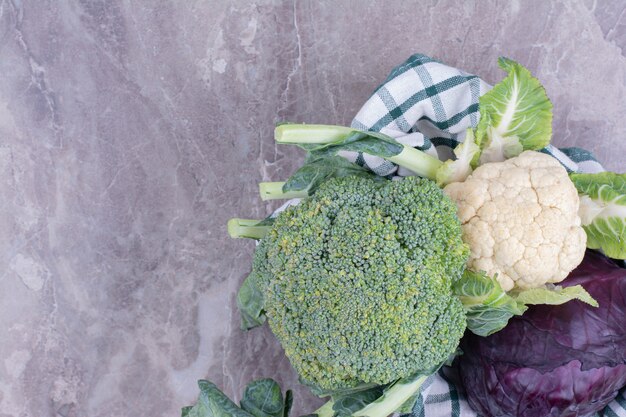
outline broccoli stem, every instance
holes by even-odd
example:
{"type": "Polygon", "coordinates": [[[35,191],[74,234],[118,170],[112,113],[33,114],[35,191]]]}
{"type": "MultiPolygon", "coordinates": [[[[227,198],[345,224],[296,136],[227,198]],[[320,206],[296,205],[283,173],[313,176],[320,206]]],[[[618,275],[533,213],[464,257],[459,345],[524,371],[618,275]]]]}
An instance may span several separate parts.
{"type": "Polygon", "coordinates": [[[285,182],[260,182],[259,185],[259,191],[262,201],[281,199],[302,198],[308,197],[308,193],[305,191],[294,191],[284,192],[283,189],[285,182]]]}
{"type": "MultiPolygon", "coordinates": [[[[431,374],[424,374],[418,376],[401,380],[386,389],[381,397],[375,401],[356,411],[351,414],[352,417],[387,417],[400,409],[405,403],[416,395],[422,385],[431,374]]],[[[312,414],[318,417],[333,417],[334,413],[333,409],[334,403],[331,399],[312,414]]]]}
{"type": "Polygon", "coordinates": [[[277,143],[294,144],[322,144],[338,142],[355,132],[355,129],[349,127],[329,125],[305,124],[285,124],[283,125],[278,125],[275,130],[275,139],[277,143]]]}
{"type": "Polygon", "coordinates": [[[390,161],[400,166],[410,170],[419,176],[435,180],[437,171],[443,164],[438,159],[419,150],[403,144],[404,148],[400,154],[387,158],[390,161]]]}
{"type": "MultiPolygon", "coordinates": [[[[275,138],[276,142],[286,144],[327,144],[338,143],[358,130],[344,126],[295,124],[278,125],[275,130],[275,138]]],[[[437,170],[444,164],[436,158],[408,145],[400,144],[404,149],[397,155],[385,158],[398,165],[410,170],[420,176],[435,180],[437,170]]]]}
{"type": "Polygon", "coordinates": [[[414,396],[419,390],[422,384],[425,382],[429,375],[422,375],[407,382],[399,381],[387,389],[381,398],[369,404],[360,410],[353,413],[352,416],[357,417],[387,417],[399,409],[403,404],[414,396]]]}
{"type": "Polygon", "coordinates": [[[264,237],[270,229],[271,225],[259,225],[260,221],[256,220],[233,218],[228,221],[227,227],[230,237],[235,238],[243,238],[260,239],[264,237]]]}
{"type": "Polygon", "coordinates": [[[316,410],[316,411],[312,414],[317,416],[318,417],[332,417],[334,416],[334,412],[333,408],[334,404],[334,401],[330,400],[316,410]]]}

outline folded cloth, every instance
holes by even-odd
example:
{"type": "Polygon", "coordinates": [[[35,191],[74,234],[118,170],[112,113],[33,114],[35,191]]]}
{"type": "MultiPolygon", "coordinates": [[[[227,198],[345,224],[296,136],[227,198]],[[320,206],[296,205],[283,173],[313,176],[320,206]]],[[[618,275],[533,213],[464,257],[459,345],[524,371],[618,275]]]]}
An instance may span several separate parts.
{"type": "MultiPolygon", "coordinates": [[[[416,54],[394,69],[384,82],[367,101],[350,124],[356,129],[382,132],[402,143],[422,150],[442,160],[450,159],[457,144],[463,141],[467,127],[476,127],[479,119],[478,98],[492,87],[476,76],[443,64],[425,55],[416,54]]],[[[470,407],[464,397],[462,389],[449,382],[442,371],[427,381],[411,414],[405,415],[412,417],[473,417],[477,415],[470,407]]],[[[592,173],[605,170],[591,153],[579,148],[557,148],[549,144],[542,152],[552,155],[569,171],[592,173]]],[[[342,155],[382,176],[406,176],[412,173],[382,158],[355,152],[343,152],[342,155]]],[[[626,391],[622,393],[597,416],[626,417],[626,391]]]]}
{"type": "MultiPolygon", "coordinates": [[[[478,101],[480,96],[490,90],[491,86],[476,76],[438,62],[431,58],[420,54],[415,54],[401,65],[393,69],[385,81],[366,102],[351,123],[352,127],[362,130],[379,131],[393,137],[399,142],[422,150],[442,160],[450,159],[457,144],[463,141],[467,127],[476,127],[479,117],[478,101]]],[[[591,153],[579,148],[557,148],[550,145],[541,150],[555,157],[570,171],[593,173],[603,171],[602,167],[591,153]]],[[[346,152],[341,154],[381,176],[402,176],[411,175],[408,171],[382,158],[355,152],[346,152]]]]}

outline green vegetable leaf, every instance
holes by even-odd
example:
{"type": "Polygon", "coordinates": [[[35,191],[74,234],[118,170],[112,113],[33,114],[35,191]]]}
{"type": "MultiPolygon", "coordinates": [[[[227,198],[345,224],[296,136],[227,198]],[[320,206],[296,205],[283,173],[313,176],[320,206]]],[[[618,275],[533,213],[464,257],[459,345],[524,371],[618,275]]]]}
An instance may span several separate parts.
{"type": "MultiPolygon", "coordinates": [[[[195,405],[182,408],[181,417],[288,417],[292,406],[293,396],[289,389],[285,394],[284,400],[279,384],[271,379],[261,379],[250,382],[246,388],[239,407],[226,396],[216,385],[209,381],[203,380],[197,381],[200,388],[200,394],[195,405]]],[[[315,417],[316,413],[308,416],[315,417]]]]}
{"type": "Polygon", "coordinates": [[[283,399],[281,389],[277,382],[271,379],[261,379],[251,382],[245,389],[243,397],[240,403],[242,409],[256,417],[285,417],[286,403],[283,399]]]}
{"type": "MultiPolygon", "coordinates": [[[[474,132],[475,140],[476,144],[482,149],[486,147],[485,143],[487,139],[487,131],[492,124],[491,118],[489,113],[485,111],[480,113],[480,117],[479,122],[474,132]]],[[[478,164],[480,156],[473,161],[472,167],[475,168],[478,164]]]]}
{"type": "Polygon", "coordinates": [[[352,388],[331,392],[322,390],[309,384],[315,394],[321,397],[331,395],[332,399],[317,410],[310,416],[327,417],[351,417],[355,416],[380,417],[386,417],[394,412],[412,408],[420,392],[420,388],[426,379],[438,370],[442,364],[437,367],[407,377],[386,385],[362,384],[352,388]]]}
{"type": "Polygon", "coordinates": [[[507,159],[517,156],[523,152],[523,145],[516,139],[507,139],[495,133],[489,128],[487,129],[489,137],[488,140],[489,145],[484,149],[483,149],[479,158],[479,164],[481,165],[490,162],[501,162],[507,159]]]}
{"type": "Polygon", "coordinates": [[[396,412],[402,415],[406,414],[410,414],[413,410],[419,398],[421,392],[417,392],[414,396],[408,399],[396,412]]]}
{"type": "Polygon", "coordinates": [[[552,105],[539,81],[525,68],[519,64],[502,56],[498,61],[500,67],[508,73],[507,77],[479,99],[481,117],[477,129],[477,142],[482,150],[480,163],[501,161],[516,156],[524,150],[538,150],[549,144],[552,132],[552,105]]]}
{"type": "Polygon", "coordinates": [[[626,174],[620,174],[609,172],[604,172],[593,174],[583,174],[573,173],[569,175],[581,196],[579,213],[583,227],[587,235],[587,247],[593,249],[600,249],[609,257],[616,259],[626,259],[626,174]]]}
{"type": "Polygon", "coordinates": [[[333,397],[334,404],[333,409],[337,417],[344,417],[352,416],[354,412],[360,410],[369,404],[375,401],[383,395],[384,390],[384,386],[377,386],[366,390],[350,393],[343,396],[333,397]]]}
{"type": "Polygon", "coordinates": [[[310,152],[314,152],[319,156],[327,156],[334,155],[339,151],[349,151],[364,152],[369,154],[386,158],[399,155],[405,147],[389,136],[378,132],[356,130],[351,128],[316,125],[283,124],[276,127],[275,135],[278,142],[294,144],[310,152]]]}
{"type": "Polygon", "coordinates": [[[437,184],[441,186],[454,182],[463,182],[472,172],[472,161],[477,160],[480,153],[480,149],[476,143],[473,129],[468,128],[464,142],[458,144],[454,150],[455,159],[446,161],[437,171],[436,176],[437,184]]]}
{"type": "Polygon", "coordinates": [[[309,195],[313,194],[316,189],[326,180],[337,177],[356,176],[384,180],[383,178],[376,175],[368,169],[351,162],[344,158],[339,156],[321,156],[314,152],[308,156],[303,166],[296,171],[288,180],[284,185],[282,191],[285,192],[305,191],[309,195]]]}
{"type": "Polygon", "coordinates": [[[480,336],[488,336],[501,330],[506,326],[510,318],[516,315],[520,315],[523,313],[516,313],[515,310],[524,310],[527,308],[523,305],[511,308],[511,305],[507,304],[506,305],[498,306],[474,311],[468,313],[467,326],[470,331],[480,336]]]}
{"type": "Polygon", "coordinates": [[[428,370],[417,373],[411,376],[398,381],[385,388],[384,392],[379,398],[351,414],[355,417],[385,417],[393,413],[402,408],[410,400],[416,396],[420,391],[421,387],[428,377],[437,371],[441,365],[428,370]]]}
{"type": "Polygon", "coordinates": [[[183,408],[181,415],[184,417],[256,417],[251,414],[241,409],[234,403],[211,382],[205,380],[201,380],[197,382],[201,392],[195,406],[183,408]]]}
{"type": "Polygon", "coordinates": [[[528,305],[540,304],[559,305],[569,301],[577,299],[595,307],[599,307],[597,301],[580,285],[573,286],[564,288],[560,286],[548,285],[548,286],[519,291],[514,294],[515,299],[520,303],[528,305]]]}
{"type": "Polygon", "coordinates": [[[527,310],[527,306],[539,304],[558,305],[576,299],[597,307],[597,303],[583,287],[579,285],[565,288],[558,286],[550,285],[526,290],[506,292],[502,289],[496,278],[489,276],[482,271],[478,272],[465,270],[461,279],[453,285],[453,291],[460,299],[465,309],[467,317],[467,329],[480,336],[487,336],[504,328],[511,317],[522,314],[527,310]]]}
{"type": "Polygon", "coordinates": [[[258,281],[259,278],[254,270],[253,270],[244,281],[238,292],[236,300],[241,317],[241,329],[246,330],[260,326],[266,321],[264,306],[265,306],[263,294],[259,286],[258,281]]]}
{"type": "Polygon", "coordinates": [[[362,131],[342,126],[322,125],[288,124],[281,124],[275,128],[275,138],[278,143],[296,145],[312,153],[317,157],[326,157],[336,155],[341,151],[363,152],[367,154],[384,158],[413,172],[417,175],[434,180],[437,169],[443,164],[438,159],[419,150],[398,142],[393,138],[380,132],[362,131]]]}
{"type": "Polygon", "coordinates": [[[453,291],[460,299],[465,309],[467,317],[467,328],[474,333],[481,336],[487,336],[496,332],[505,327],[509,319],[515,315],[521,315],[526,309],[525,305],[519,302],[505,292],[495,278],[487,275],[483,272],[476,272],[465,270],[461,279],[453,285],[453,291]]]}
{"type": "Polygon", "coordinates": [[[334,155],[341,151],[363,152],[372,155],[388,158],[395,156],[401,153],[404,147],[394,139],[378,132],[369,132],[355,131],[342,140],[331,144],[303,144],[299,145],[304,149],[315,153],[319,156],[325,156],[334,155]]]}

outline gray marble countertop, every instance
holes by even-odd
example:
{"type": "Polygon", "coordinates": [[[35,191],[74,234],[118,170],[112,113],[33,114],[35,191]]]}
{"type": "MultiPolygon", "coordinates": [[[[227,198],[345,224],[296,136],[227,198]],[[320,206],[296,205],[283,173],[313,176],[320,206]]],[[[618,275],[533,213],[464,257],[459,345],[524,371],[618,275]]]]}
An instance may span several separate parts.
{"type": "Polygon", "coordinates": [[[346,1],[103,0],[0,0],[0,416],[173,416],[197,396],[196,379],[210,378],[236,398],[250,377],[273,376],[296,390],[296,411],[307,409],[317,401],[296,383],[296,377],[267,328],[241,333],[233,294],[249,268],[253,243],[227,238],[225,225],[230,216],[262,217],[274,207],[257,199],[257,182],[285,179],[303,159],[298,151],[273,145],[273,124],[280,120],[346,124],[390,69],[415,52],[421,52],[494,82],[502,77],[495,60],[505,54],[530,68],[544,84],[554,104],[554,144],[587,147],[612,170],[626,171],[626,127],[626,5],[621,0],[411,1],[346,1]]]}

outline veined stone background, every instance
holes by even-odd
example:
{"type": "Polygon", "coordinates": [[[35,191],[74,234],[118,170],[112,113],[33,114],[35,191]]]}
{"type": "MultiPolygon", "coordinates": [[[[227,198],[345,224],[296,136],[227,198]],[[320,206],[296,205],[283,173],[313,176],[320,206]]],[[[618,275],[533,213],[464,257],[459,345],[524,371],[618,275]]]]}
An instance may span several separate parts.
{"type": "Polygon", "coordinates": [[[261,203],[257,195],[257,182],[284,179],[302,162],[302,152],[273,144],[273,123],[282,120],[346,124],[391,68],[418,51],[494,82],[504,77],[495,60],[503,54],[529,67],[545,86],[554,104],[554,144],[589,148],[611,170],[626,171],[626,5],[622,0],[412,1],[323,0],[319,1],[137,0],[0,0],[0,416],[174,416],[197,396],[196,379],[209,378],[238,400],[245,383],[253,377],[272,376],[296,391],[295,412],[309,410],[320,402],[300,386],[279,346],[266,328],[242,334],[233,296],[250,267],[253,242],[228,239],[225,224],[230,217],[264,217],[275,205],[261,203]]]}

